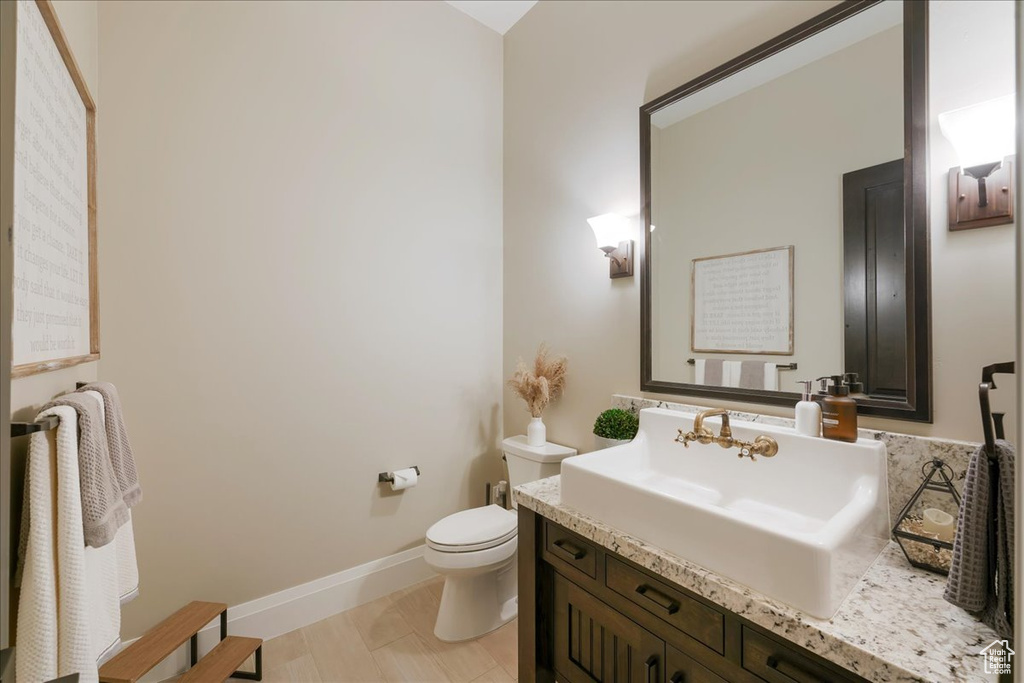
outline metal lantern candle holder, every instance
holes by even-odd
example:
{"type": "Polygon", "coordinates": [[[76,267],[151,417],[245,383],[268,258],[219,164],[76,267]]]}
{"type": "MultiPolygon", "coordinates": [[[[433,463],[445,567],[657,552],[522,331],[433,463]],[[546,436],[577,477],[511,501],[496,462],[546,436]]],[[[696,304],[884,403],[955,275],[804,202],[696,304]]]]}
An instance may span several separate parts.
{"type": "Polygon", "coordinates": [[[922,466],[923,481],[900,513],[892,532],[908,560],[913,566],[941,574],[948,574],[952,560],[953,542],[941,539],[937,534],[928,532],[925,528],[924,509],[935,508],[952,516],[954,531],[961,499],[953,483],[953,471],[941,460],[935,459],[922,466]]]}

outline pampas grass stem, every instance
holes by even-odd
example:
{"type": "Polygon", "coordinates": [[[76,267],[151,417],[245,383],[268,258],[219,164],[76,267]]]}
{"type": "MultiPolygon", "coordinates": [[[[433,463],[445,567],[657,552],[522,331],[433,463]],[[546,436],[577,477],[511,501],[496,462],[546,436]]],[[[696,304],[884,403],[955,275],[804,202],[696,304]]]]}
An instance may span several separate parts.
{"type": "Polygon", "coordinates": [[[538,350],[532,369],[524,362],[520,360],[514,373],[508,381],[509,386],[525,403],[532,417],[541,417],[548,404],[560,396],[565,386],[567,369],[567,359],[562,356],[550,358],[547,346],[543,343],[538,350]]]}

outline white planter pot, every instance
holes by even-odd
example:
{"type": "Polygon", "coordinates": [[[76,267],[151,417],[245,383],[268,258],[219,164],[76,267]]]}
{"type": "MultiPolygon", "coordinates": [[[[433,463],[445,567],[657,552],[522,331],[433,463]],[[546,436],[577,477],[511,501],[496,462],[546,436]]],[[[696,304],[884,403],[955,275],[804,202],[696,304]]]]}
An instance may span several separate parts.
{"type": "Polygon", "coordinates": [[[599,450],[629,443],[632,441],[630,440],[624,440],[607,438],[594,435],[595,445],[595,450],[599,450]]]}
{"type": "Polygon", "coordinates": [[[527,445],[533,447],[543,447],[546,443],[546,427],[543,422],[541,416],[532,418],[527,430],[527,445]]]}

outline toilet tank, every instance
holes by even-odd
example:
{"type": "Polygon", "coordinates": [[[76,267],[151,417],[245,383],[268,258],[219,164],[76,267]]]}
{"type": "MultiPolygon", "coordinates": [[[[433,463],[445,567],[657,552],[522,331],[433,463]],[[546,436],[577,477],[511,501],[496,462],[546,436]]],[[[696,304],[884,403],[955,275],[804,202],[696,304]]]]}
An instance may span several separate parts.
{"type": "Polygon", "coordinates": [[[508,469],[510,486],[514,488],[519,485],[559,474],[561,461],[578,453],[575,449],[549,442],[539,447],[528,446],[525,434],[505,439],[502,448],[508,469]]]}

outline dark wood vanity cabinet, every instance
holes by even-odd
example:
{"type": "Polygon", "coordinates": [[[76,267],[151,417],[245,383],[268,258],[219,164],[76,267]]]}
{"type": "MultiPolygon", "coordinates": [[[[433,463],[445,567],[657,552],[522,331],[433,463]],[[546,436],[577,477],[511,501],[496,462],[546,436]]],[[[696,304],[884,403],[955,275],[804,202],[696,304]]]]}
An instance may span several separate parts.
{"type": "Polygon", "coordinates": [[[519,510],[519,677],[525,683],[558,681],[562,683],[614,682],[619,683],[833,683],[865,680],[650,572],[521,506],[519,510]]]}
{"type": "Polygon", "coordinates": [[[555,668],[559,673],[559,680],[565,680],[569,683],[589,683],[594,680],[621,683],[650,683],[661,680],[661,670],[665,661],[665,642],[557,573],[554,577],[553,615],[555,668]]]}

